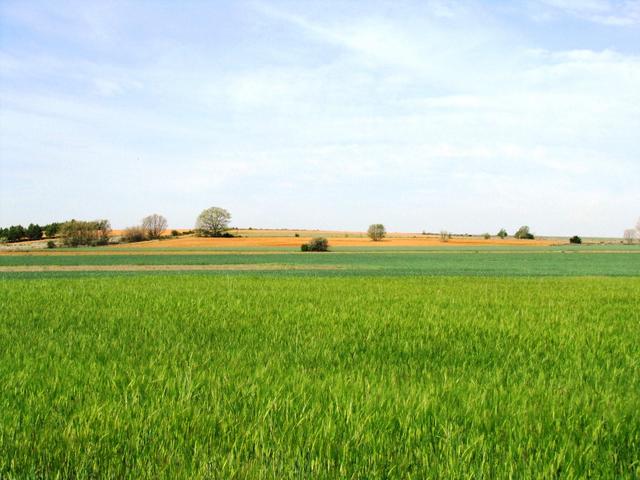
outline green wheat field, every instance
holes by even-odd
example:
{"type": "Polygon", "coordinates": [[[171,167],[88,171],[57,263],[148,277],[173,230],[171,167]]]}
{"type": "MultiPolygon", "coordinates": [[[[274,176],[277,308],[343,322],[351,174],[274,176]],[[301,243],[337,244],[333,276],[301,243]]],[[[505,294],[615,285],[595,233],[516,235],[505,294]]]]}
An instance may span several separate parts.
{"type": "Polygon", "coordinates": [[[480,251],[370,253],[361,251],[303,255],[291,252],[145,255],[0,256],[0,267],[32,265],[299,265],[301,270],[193,272],[0,272],[0,479],[149,478],[273,479],[344,478],[640,478],[640,254],[632,250],[586,253],[547,251],[498,252],[480,251]],[[324,271],[305,270],[304,265],[334,266],[324,271]]]}

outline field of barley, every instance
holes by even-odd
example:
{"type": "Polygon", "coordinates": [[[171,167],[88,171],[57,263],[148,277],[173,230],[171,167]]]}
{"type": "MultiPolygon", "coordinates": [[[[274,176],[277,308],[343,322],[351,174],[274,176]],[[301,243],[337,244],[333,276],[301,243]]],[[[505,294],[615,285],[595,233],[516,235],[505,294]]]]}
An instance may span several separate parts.
{"type": "Polygon", "coordinates": [[[637,249],[594,250],[519,250],[399,251],[383,253],[360,250],[308,255],[279,251],[223,252],[176,251],[115,254],[109,249],[67,254],[0,255],[0,478],[506,478],[639,478],[640,470],[640,256],[637,249]],[[171,271],[143,271],[153,267],[178,267],[171,271]],[[193,266],[224,268],[191,272],[193,266]]]}

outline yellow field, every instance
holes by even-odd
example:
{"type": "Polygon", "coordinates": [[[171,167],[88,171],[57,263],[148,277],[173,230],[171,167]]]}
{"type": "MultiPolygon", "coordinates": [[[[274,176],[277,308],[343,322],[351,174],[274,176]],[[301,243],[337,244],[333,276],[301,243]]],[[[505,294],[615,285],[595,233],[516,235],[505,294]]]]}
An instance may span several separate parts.
{"type": "Polygon", "coordinates": [[[380,242],[373,242],[362,232],[295,231],[277,230],[240,230],[232,232],[242,237],[230,238],[210,238],[191,236],[187,236],[128,244],[121,244],[122,247],[166,248],[185,247],[195,248],[202,247],[288,247],[298,246],[309,241],[312,237],[321,236],[327,237],[331,246],[343,246],[396,247],[405,246],[409,247],[418,246],[483,246],[492,245],[509,246],[513,245],[544,246],[559,244],[557,240],[540,239],[536,240],[520,240],[509,238],[504,240],[493,238],[486,240],[481,237],[453,237],[447,242],[443,242],[436,236],[396,233],[392,234],[380,242]],[[299,233],[301,237],[295,237],[294,233],[299,233]]]}

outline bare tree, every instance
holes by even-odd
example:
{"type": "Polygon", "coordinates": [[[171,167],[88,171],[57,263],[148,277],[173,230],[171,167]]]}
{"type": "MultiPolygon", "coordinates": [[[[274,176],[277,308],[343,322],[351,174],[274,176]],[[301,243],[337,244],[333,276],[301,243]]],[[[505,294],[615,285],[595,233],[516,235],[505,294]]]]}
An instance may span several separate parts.
{"type": "Polygon", "coordinates": [[[451,239],[452,235],[451,233],[445,230],[441,230],[440,233],[440,241],[443,242],[447,242],[451,239]]]}
{"type": "Polygon", "coordinates": [[[624,231],[624,239],[625,243],[630,244],[632,244],[635,238],[636,238],[637,232],[635,229],[628,229],[624,231]]]}
{"type": "Polygon", "coordinates": [[[639,237],[640,235],[640,218],[639,218],[636,224],[636,230],[639,237]]]}
{"type": "Polygon", "coordinates": [[[228,229],[228,225],[232,215],[225,209],[217,207],[212,207],[202,211],[198,217],[196,223],[196,229],[199,236],[212,236],[214,237],[222,235],[224,231],[228,229]]]}
{"type": "Polygon", "coordinates": [[[142,227],[147,237],[151,239],[155,239],[160,238],[163,231],[167,229],[168,223],[165,217],[161,215],[155,213],[145,217],[142,221],[142,227]]]}

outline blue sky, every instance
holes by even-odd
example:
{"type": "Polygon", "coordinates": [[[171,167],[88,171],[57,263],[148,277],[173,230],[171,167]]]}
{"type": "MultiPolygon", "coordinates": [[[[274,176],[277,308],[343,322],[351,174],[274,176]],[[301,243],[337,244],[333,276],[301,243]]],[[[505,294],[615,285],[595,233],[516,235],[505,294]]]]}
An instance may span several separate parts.
{"type": "Polygon", "coordinates": [[[0,225],[107,217],[115,228],[136,224],[147,213],[165,214],[172,228],[191,227],[202,208],[221,205],[232,212],[234,226],[359,229],[380,221],[393,231],[494,232],[527,224],[538,234],[619,236],[640,217],[640,0],[407,1],[101,1],[2,1],[0,10],[0,225]]]}

